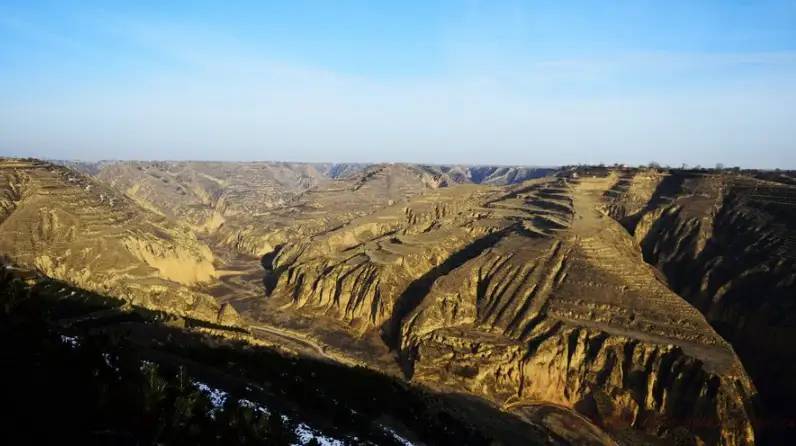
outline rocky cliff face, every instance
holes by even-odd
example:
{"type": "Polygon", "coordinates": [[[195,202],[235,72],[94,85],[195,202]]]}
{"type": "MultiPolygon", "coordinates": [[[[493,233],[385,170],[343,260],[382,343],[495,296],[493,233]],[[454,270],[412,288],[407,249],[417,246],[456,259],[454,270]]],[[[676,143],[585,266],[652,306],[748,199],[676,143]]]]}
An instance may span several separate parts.
{"type": "Polygon", "coordinates": [[[406,377],[426,385],[483,396],[511,411],[543,401],[575,410],[616,435],[635,430],[671,440],[684,436],[712,444],[754,444],[750,404],[756,392],[731,347],[712,330],[700,313],[666,287],[643,261],[637,246],[621,226],[597,210],[604,205],[603,195],[613,184],[612,177],[574,182],[546,179],[507,188],[463,187],[437,190],[361,218],[304,242],[283,247],[264,265],[272,276],[271,307],[312,316],[320,325],[329,320],[344,322],[363,344],[377,337],[394,350],[406,377]]]}
{"type": "Polygon", "coordinates": [[[646,205],[625,222],[642,248],[646,259],[664,273],[672,288],[700,309],[715,328],[734,345],[755,380],[763,398],[771,430],[789,423],[774,414],[790,420],[794,414],[792,404],[796,389],[791,378],[796,371],[796,349],[791,342],[795,335],[796,271],[793,225],[796,219],[796,187],[786,181],[773,181],[742,174],[715,174],[700,172],[673,172],[665,177],[646,205]]]}
{"type": "Polygon", "coordinates": [[[109,293],[143,306],[167,310],[213,321],[218,313],[218,304],[208,296],[184,287],[212,280],[215,274],[212,255],[208,247],[198,241],[191,231],[160,216],[143,210],[129,199],[103,184],[69,169],[37,161],[0,160],[0,251],[13,263],[35,268],[50,277],[66,281],[76,286],[101,293],[109,293]]]}

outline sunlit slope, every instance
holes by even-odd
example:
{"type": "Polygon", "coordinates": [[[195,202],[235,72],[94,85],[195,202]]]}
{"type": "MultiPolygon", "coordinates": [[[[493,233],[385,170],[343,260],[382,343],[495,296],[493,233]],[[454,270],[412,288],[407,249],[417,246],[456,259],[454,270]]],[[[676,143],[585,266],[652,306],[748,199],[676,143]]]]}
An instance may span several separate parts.
{"type": "Polygon", "coordinates": [[[688,434],[709,443],[750,444],[755,441],[748,408],[755,391],[731,347],[713,331],[700,312],[670,290],[644,262],[640,251],[623,227],[599,211],[602,196],[613,184],[613,177],[582,180],[544,179],[509,187],[460,186],[435,190],[354,220],[350,223],[278,250],[265,266],[274,277],[268,307],[315,318],[318,325],[343,323],[363,345],[377,338],[398,353],[397,359],[407,378],[443,388],[485,396],[512,411],[544,401],[577,410],[619,435],[632,428],[664,436],[686,428],[689,418],[711,420],[688,434]]]}
{"type": "Polygon", "coordinates": [[[214,280],[215,274],[212,255],[209,248],[198,240],[188,228],[141,208],[125,196],[91,178],[66,168],[39,161],[17,160],[0,160],[0,251],[10,262],[36,268],[46,275],[87,289],[120,297],[140,305],[156,307],[181,313],[194,313],[198,317],[213,319],[219,307],[211,297],[191,290],[191,286],[214,280]]]}

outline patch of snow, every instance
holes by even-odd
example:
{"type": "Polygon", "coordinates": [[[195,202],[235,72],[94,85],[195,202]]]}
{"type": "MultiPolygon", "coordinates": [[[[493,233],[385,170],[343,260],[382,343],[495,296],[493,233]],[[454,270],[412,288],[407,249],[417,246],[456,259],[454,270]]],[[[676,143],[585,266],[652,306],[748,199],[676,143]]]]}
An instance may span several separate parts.
{"type": "Polygon", "coordinates": [[[208,397],[211,403],[214,407],[214,409],[218,409],[222,407],[227,399],[228,393],[220,389],[212,387],[200,381],[196,380],[192,380],[192,384],[198,388],[200,392],[205,393],[208,397]]]}
{"type": "Polygon", "coordinates": [[[118,373],[120,371],[119,367],[113,365],[111,361],[111,355],[108,353],[102,353],[103,358],[107,366],[112,369],[118,373]]]}
{"type": "Polygon", "coordinates": [[[73,348],[77,348],[80,345],[79,340],[77,336],[73,336],[63,335],[64,334],[60,335],[60,339],[62,343],[69,345],[73,348]]]}
{"type": "Polygon", "coordinates": [[[151,361],[147,360],[141,360],[141,364],[140,369],[142,371],[148,368],[155,366],[155,363],[151,361]]]}
{"type": "Polygon", "coordinates": [[[319,445],[326,446],[343,446],[345,442],[333,438],[324,436],[304,423],[299,423],[294,431],[300,442],[296,444],[301,446],[309,444],[312,439],[316,439],[319,445]]]}
{"type": "Polygon", "coordinates": [[[239,399],[238,402],[239,406],[250,408],[256,411],[266,414],[270,414],[270,412],[263,406],[250,400],[246,399],[239,399]]]}
{"type": "Polygon", "coordinates": [[[391,429],[385,426],[382,426],[383,430],[390,435],[399,443],[405,446],[415,446],[410,441],[404,438],[397,433],[391,429]]]}

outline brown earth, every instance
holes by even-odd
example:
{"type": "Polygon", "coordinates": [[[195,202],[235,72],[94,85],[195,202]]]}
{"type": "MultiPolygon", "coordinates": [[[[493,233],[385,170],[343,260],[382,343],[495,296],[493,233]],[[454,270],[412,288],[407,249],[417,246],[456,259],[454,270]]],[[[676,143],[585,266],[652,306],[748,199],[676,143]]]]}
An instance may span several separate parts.
{"type": "Polygon", "coordinates": [[[0,253],[16,264],[34,268],[46,275],[95,292],[111,294],[140,306],[158,308],[207,320],[216,320],[220,306],[212,297],[198,290],[197,286],[216,280],[213,254],[208,246],[198,240],[190,228],[137,206],[131,199],[94,179],[63,167],[32,160],[0,160],[0,253]]]}
{"type": "Polygon", "coordinates": [[[796,372],[796,345],[792,342],[796,335],[796,236],[793,231],[796,220],[796,183],[793,176],[786,173],[718,173],[677,171],[673,172],[625,172],[609,192],[608,212],[625,226],[642,248],[645,259],[663,273],[672,289],[700,310],[721,335],[733,345],[746,366],[762,396],[765,440],[770,444],[784,444],[793,434],[792,428],[796,413],[796,387],[792,378],[796,372]]]}
{"type": "Polygon", "coordinates": [[[70,165],[86,174],[36,161],[4,160],[0,168],[0,251],[16,263],[34,266],[55,278],[178,312],[196,312],[208,320],[241,326],[260,339],[306,355],[371,368],[437,391],[474,396],[535,426],[544,426],[552,437],[569,444],[756,444],[765,430],[759,422],[757,388],[763,393],[763,415],[792,396],[789,370],[796,370],[792,346],[793,248],[793,186],[785,177],[758,173],[719,173],[602,168],[551,171],[517,168],[400,165],[347,165],[280,163],[120,162],[70,165]],[[765,361],[782,361],[782,367],[769,367],[765,361]]]}

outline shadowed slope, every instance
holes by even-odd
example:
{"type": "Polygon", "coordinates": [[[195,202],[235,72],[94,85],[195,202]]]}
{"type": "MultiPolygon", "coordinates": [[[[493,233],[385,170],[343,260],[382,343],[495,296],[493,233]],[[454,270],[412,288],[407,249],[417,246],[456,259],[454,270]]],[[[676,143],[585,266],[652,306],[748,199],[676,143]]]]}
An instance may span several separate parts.
{"type": "MultiPolygon", "coordinates": [[[[620,221],[638,224],[625,224],[643,249],[645,258],[662,272],[673,289],[699,308],[718,332],[734,345],[760,390],[767,413],[766,433],[771,444],[777,444],[790,436],[785,430],[795,414],[792,403],[796,390],[791,377],[796,370],[796,350],[793,345],[796,308],[796,275],[794,223],[796,219],[796,188],[785,175],[763,174],[752,175],[742,174],[676,171],[660,175],[662,184],[648,198],[647,204],[635,214],[620,221]]],[[[620,194],[616,200],[621,203],[626,198],[620,194]]]]}

